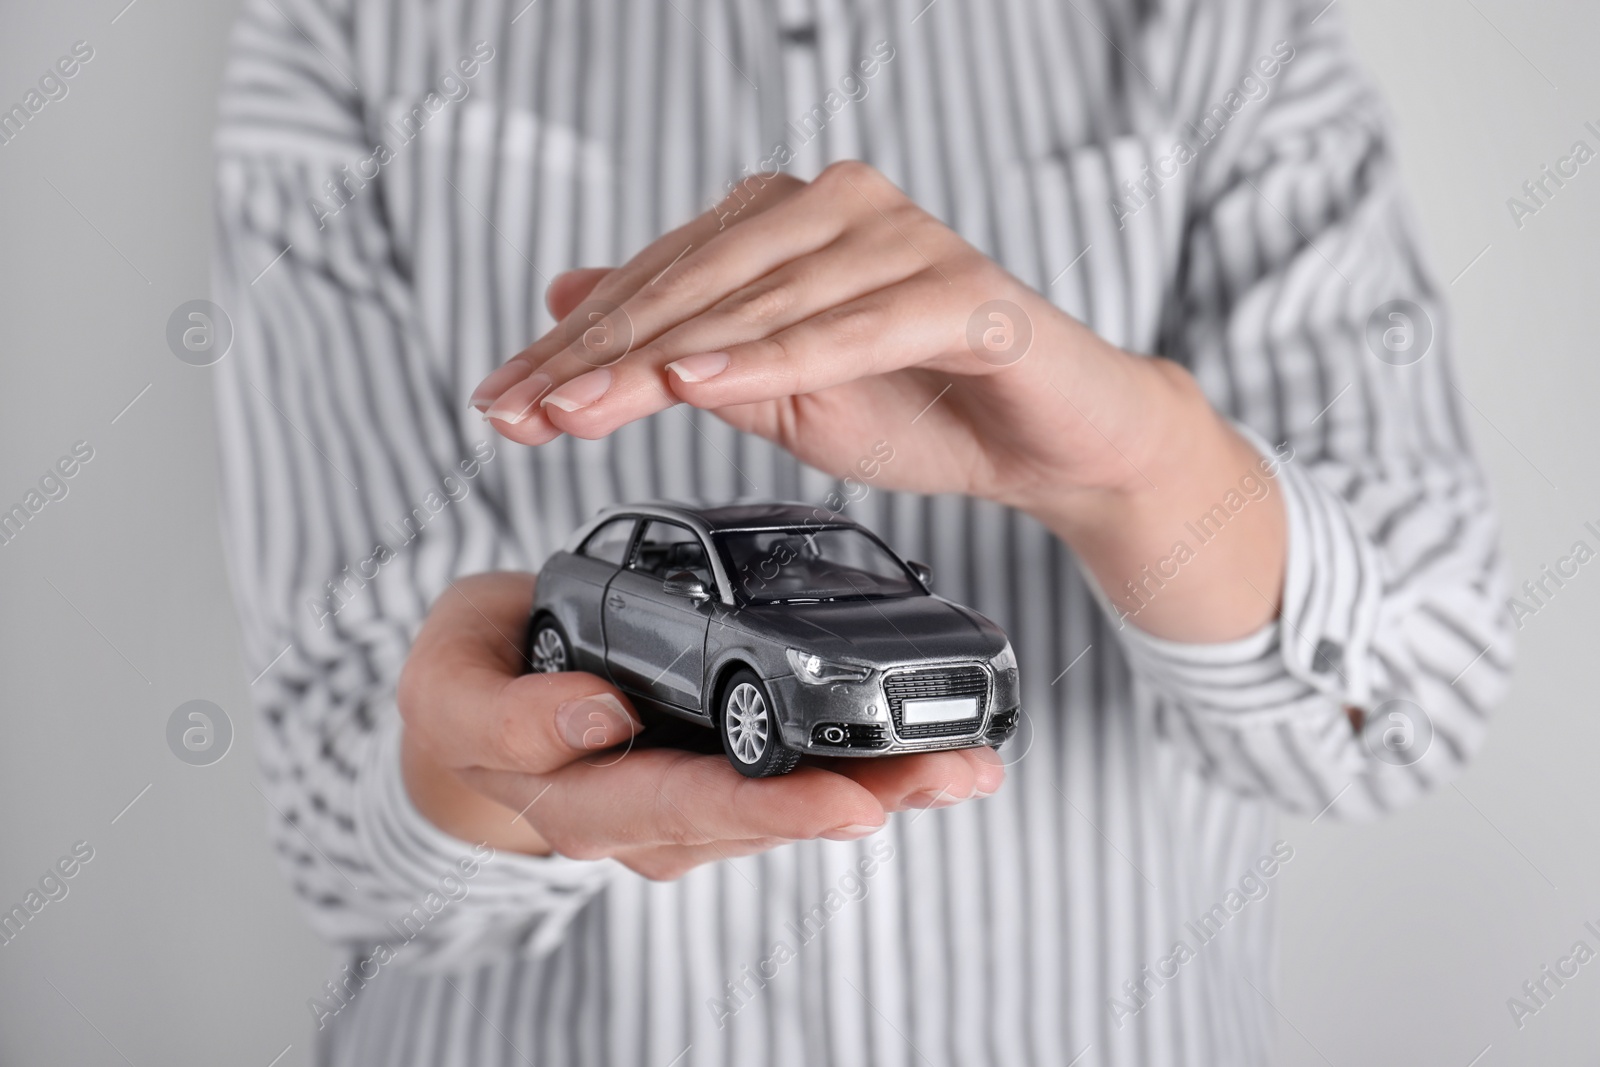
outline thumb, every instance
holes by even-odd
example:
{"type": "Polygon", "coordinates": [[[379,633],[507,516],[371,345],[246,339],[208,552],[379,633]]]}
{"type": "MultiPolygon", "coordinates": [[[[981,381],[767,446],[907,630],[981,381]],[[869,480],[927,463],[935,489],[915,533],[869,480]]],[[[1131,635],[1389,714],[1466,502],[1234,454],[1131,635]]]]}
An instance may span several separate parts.
{"type": "Polygon", "coordinates": [[[591,293],[601,280],[611,272],[612,268],[583,268],[567,271],[557,275],[547,290],[546,297],[547,306],[553,317],[559,322],[563,320],[591,293]]]}

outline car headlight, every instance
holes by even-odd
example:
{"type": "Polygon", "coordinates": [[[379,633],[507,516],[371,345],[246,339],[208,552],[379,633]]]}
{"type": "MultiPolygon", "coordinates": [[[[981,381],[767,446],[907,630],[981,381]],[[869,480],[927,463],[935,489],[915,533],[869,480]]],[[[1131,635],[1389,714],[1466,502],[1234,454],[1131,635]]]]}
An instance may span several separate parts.
{"type": "Polygon", "coordinates": [[[990,667],[997,672],[1017,669],[1017,661],[1013,647],[1008,641],[1002,650],[990,660],[990,667]]]}
{"type": "Polygon", "coordinates": [[[870,667],[847,664],[826,660],[815,654],[789,647],[786,651],[787,658],[793,672],[799,680],[807,684],[825,684],[837,682],[865,680],[871,673],[870,667]]]}

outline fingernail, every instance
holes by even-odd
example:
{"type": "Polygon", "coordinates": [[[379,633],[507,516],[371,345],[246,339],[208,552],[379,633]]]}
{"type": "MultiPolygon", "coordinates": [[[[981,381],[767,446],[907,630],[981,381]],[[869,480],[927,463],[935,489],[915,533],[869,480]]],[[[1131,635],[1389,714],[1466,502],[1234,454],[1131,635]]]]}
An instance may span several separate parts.
{"type": "Polygon", "coordinates": [[[730,357],[725,351],[692,355],[672,362],[667,365],[683,382],[692,383],[704,381],[722,372],[729,365],[730,357]]]}
{"type": "Polygon", "coordinates": [[[479,384],[472,394],[470,405],[481,411],[486,409],[495,399],[512,386],[526,378],[532,372],[532,366],[526,360],[515,359],[496,369],[479,384]]]}
{"type": "Polygon", "coordinates": [[[950,806],[969,798],[954,795],[947,790],[922,791],[906,798],[905,803],[910,808],[932,809],[950,806]]]}
{"type": "Polygon", "coordinates": [[[597,694],[564,702],[556,708],[556,726],[563,740],[574,749],[587,751],[606,748],[626,740],[633,732],[637,723],[626,711],[619,700],[609,694],[597,694]]]}
{"type": "Polygon", "coordinates": [[[496,403],[486,411],[485,417],[516,425],[526,420],[552,386],[552,378],[541,371],[534,374],[504,393],[496,403]]]}
{"type": "Polygon", "coordinates": [[[997,751],[989,746],[970,750],[973,757],[979,765],[976,770],[974,786],[974,796],[981,799],[993,796],[1003,785],[1006,775],[1006,764],[997,751]]]}
{"type": "Polygon", "coordinates": [[[611,384],[612,376],[609,369],[597,368],[573,378],[543,398],[541,404],[554,406],[568,412],[577,410],[593,403],[603,396],[611,384]]]}
{"type": "Polygon", "coordinates": [[[979,762],[995,766],[1004,766],[1004,761],[996,749],[990,746],[981,746],[967,750],[973,758],[979,762]]]}
{"type": "Polygon", "coordinates": [[[853,824],[838,829],[823,833],[822,837],[829,840],[842,841],[856,840],[870,835],[882,829],[882,825],[853,824]]]}

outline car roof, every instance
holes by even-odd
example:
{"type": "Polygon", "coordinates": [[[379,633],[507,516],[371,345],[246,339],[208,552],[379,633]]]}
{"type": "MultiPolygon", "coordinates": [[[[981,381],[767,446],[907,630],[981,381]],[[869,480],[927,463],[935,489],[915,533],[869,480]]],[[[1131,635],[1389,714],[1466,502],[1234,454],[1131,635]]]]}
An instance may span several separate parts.
{"type": "Polygon", "coordinates": [[[857,525],[853,520],[818,505],[787,501],[758,501],[706,506],[674,501],[652,501],[640,503],[613,505],[602,509],[596,517],[597,522],[616,515],[635,514],[678,519],[707,532],[778,527],[826,525],[857,525]]]}

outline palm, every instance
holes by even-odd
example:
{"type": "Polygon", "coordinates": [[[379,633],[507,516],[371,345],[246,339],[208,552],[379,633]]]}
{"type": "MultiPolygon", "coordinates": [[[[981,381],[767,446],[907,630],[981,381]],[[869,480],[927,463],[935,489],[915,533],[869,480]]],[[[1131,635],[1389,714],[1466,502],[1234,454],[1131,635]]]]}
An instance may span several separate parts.
{"type": "Polygon", "coordinates": [[[958,493],[1004,500],[1047,471],[1075,470],[1082,486],[1110,484],[1127,474],[1130,461],[1110,448],[1107,441],[1050,382],[1049,368],[1016,366],[1001,374],[979,376],[943,373],[918,367],[863,378],[812,393],[717,409],[715,413],[735,428],[772,440],[808,465],[838,476],[862,476],[861,461],[871,459],[884,441],[893,449],[893,460],[880,467],[872,482],[876,487],[928,493],[958,493]]]}

